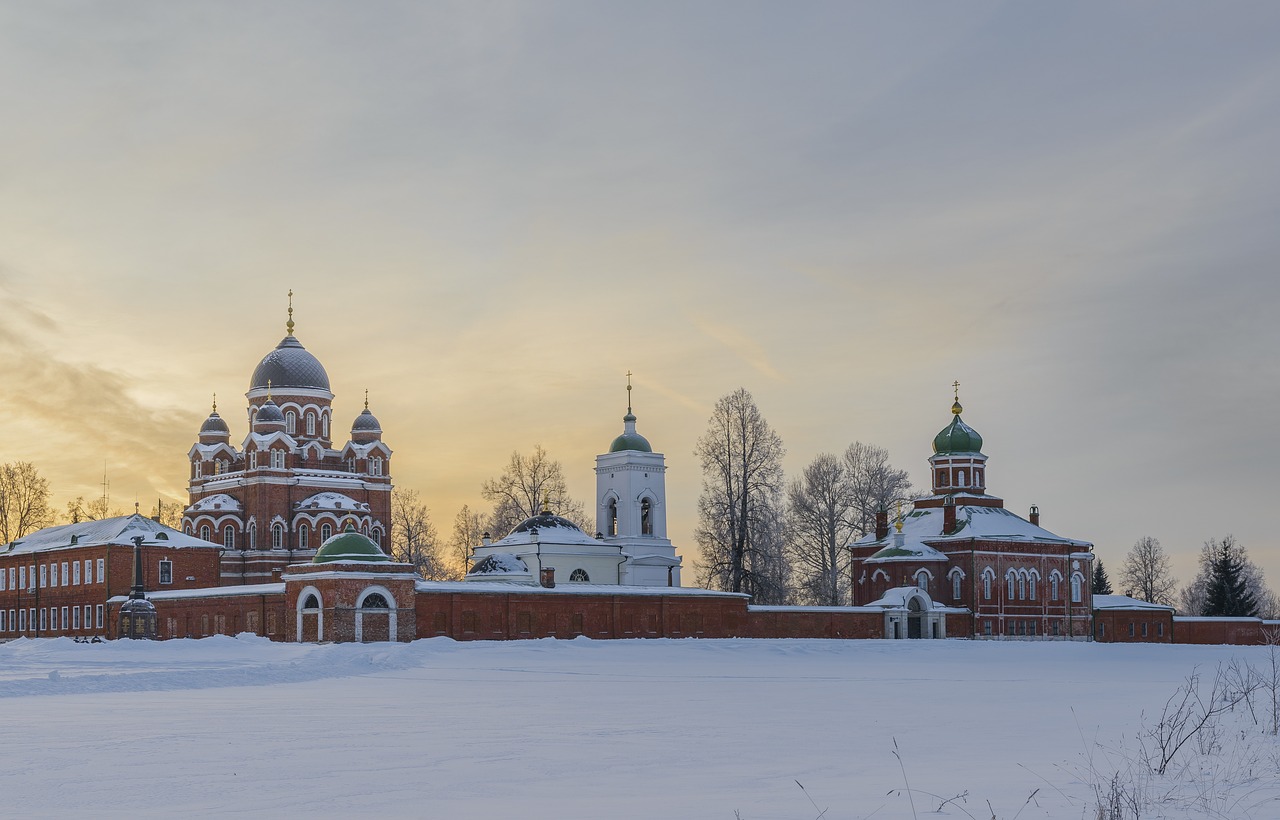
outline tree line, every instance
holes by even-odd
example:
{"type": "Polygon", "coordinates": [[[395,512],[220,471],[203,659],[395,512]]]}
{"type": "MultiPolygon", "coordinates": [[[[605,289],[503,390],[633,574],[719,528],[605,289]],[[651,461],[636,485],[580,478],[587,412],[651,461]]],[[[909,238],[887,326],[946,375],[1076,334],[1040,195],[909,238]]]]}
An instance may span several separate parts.
{"type": "MultiPolygon", "coordinates": [[[[1181,588],[1173,574],[1170,558],[1157,538],[1146,536],[1138,539],[1126,554],[1120,571],[1119,582],[1125,594],[1146,601],[1174,607],[1183,615],[1280,618],[1280,599],[1268,586],[1261,568],[1251,560],[1245,547],[1232,534],[1221,538],[1211,538],[1203,543],[1198,558],[1197,575],[1181,588]]],[[[1100,559],[1095,565],[1094,594],[1110,594],[1112,589],[1100,559]]]]}

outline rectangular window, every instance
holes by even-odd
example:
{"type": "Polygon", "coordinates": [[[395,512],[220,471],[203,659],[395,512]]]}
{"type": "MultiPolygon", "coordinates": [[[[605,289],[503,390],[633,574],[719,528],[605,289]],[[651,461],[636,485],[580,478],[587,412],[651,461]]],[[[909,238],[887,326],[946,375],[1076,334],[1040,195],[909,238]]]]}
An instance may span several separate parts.
{"type": "Polygon", "coordinates": [[[172,561],[168,560],[161,560],[159,563],[159,584],[171,584],[173,580],[172,561]]]}
{"type": "Polygon", "coordinates": [[[69,608],[66,606],[61,607],[61,629],[66,630],[70,628],[69,608]]]}
{"type": "Polygon", "coordinates": [[[8,575],[9,585],[11,589],[18,589],[15,585],[15,571],[16,571],[14,567],[10,567],[8,571],[8,575]]]}
{"type": "Polygon", "coordinates": [[[72,563],[73,573],[73,585],[81,585],[81,569],[79,561],[72,563]]]}
{"type": "Polygon", "coordinates": [[[48,580],[48,565],[40,565],[39,570],[39,588],[46,588],[48,580]]]}
{"type": "Polygon", "coordinates": [[[100,604],[95,606],[95,628],[100,629],[103,627],[103,605],[100,604]]]}
{"type": "Polygon", "coordinates": [[[268,612],[266,617],[267,635],[273,635],[276,631],[276,616],[274,612],[268,612]]]}
{"type": "Polygon", "coordinates": [[[1141,626],[1141,634],[1144,638],[1148,636],[1148,623],[1144,622],[1141,626]]]}
{"type": "Polygon", "coordinates": [[[91,628],[92,618],[92,609],[90,605],[83,605],[83,620],[84,628],[87,629],[91,628]]]}
{"type": "Polygon", "coordinates": [[[84,565],[84,584],[92,584],[92,566],[91,559],[85,559],[83,563],[84,565]]]}
{"type": "Polygon", "coordinates": [[[105,582],[105,559],[99,557],[96,562],[96,582],[100,584],[105,582]]]}
{"type": "Polygon", "coordinates": [[[0,591],[4,591],[7,587],[5,582],[6,576],[4,571],[0,568],[0,591]]]}
{"type": "Polygon", "coordinates": [[[21,588],[26,589],[27,587],[27,568],[24,566],[20,568],[20,584],[21,588]]]}
{"type": "Polygon", "coordinates": [[[206,613],[201,616],[201,635],[205,636],[209,635],[209,617],[206,613]]]}
{"type": "Polygon", "coordinates": [[[7,626],[8,626],[7,621],[6,614],[4,610],[0,610],[0,632],[8,631],[7,626]]]}
{"type": "Polygon", "coordinates": [[[27,631],[27,610],[18,610],[19,618],[19,631],[23,632],[27,631]]]}
{"type": "Polygon", "coordinates": [[[992,622],[988,620],[984,621],[983,628],[983,632],[985,636],[992,636],[993,633],[992,622]]]}
{"type": "Polygon", "coordinates": [[[70,581],[69,564],[66,562],[62,562],[61,567],[61,584],[55,583],[55,585],[68,586],[70,585],[70,581]]]}
{"type": "Polygon", "coordinates": [[[47,608],[39,608],[39,631],[47,631],[47,608]]]}
{"type": "Polygon", "coordinates": [[[1130,637],[1134,637],[1135,633],[1135,626],[1133,622],[1130,622],[1128,626],[1128,632],[1130,637]]]}

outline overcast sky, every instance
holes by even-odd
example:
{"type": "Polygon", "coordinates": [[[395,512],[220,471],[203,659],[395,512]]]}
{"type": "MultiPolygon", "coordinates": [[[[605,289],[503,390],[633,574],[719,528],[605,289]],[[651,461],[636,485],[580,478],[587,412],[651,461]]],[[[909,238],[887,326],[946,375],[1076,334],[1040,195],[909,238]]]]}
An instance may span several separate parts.
{"type": "Polygon", "coordinates": [[[340,431],[359,413],[365,388],[393,449],[396,484],[422,491],[442,532],[513,452],[542,444],[564,464],[576,496],[593,496],[593,459],[620,430],[630,369],[640,430],[667,457],[671,535],[689,562],[700,471],[692,452],[717,397],[744,385],[786,443],[788,471],[857,440],[878,444],[924,485],[932,436],[950,421],[951,381],[959,379],[966,420],[985,437],[989,488],[1018,513],[1037,503],[1049,530],[1090,541],[1114,572],[1134,539],[1153,534],[1170,550],[1185,582],[1203,540],[1234,533],[1280,587],[1271,469],[1280,401],[1280,162],[1280,7],[1273,3],[745,3],[451,3],[0,3],[0,461],[32,460],[52,482],[58,499],[99,494],[104,464],[116,505],[185,499],[186,455],[214,392],[237,440],[245,434],[244,395],[253,366],[283,336],[287,289],[294,289],[298,339],[328,367],[340,431]]]}

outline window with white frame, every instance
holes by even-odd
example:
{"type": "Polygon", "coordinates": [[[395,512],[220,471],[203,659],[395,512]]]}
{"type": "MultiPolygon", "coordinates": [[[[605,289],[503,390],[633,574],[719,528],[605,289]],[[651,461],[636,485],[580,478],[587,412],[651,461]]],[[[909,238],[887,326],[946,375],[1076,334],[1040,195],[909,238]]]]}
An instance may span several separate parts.
{"type": "Polygon", "coordinates": [[[92,584],[92,563],[91,559],[84,559],[83,563],[84,567],[83,577],[85,584],[92,584]]]}
{"type": "Polygon", "coordinates": [[[96,579],[97,583],[105,583],[105,561],[102,557],[96,560],[96,579]]]}
{"type": "Polygon", "coordinates": [[[1006,577],[1007,583],[1007,598],[1012,601],[1015,597],[1015,577],[1011,571],[1006,577]]]}
{"type": "Polygon", "coordinates": [[[1018,575],[1018,600],[1026,600],[1026,577],[1022,575],[1018,575]]]}
{"type": "Polygon", "coordinates": [[[73,574],[72,581],[74,585],[81,585],[81,567],[79,561],[77,561],[72,564],[73,574]]]}
{"type": "Polygon", "coordinates": [[[285,469],[285,452],[282,450],[271,450],[271,467],[274,469],[285,469]]]}
{"type": "Polygon", "coordinates": [[[48,580],[48,565],[40,565],[39,578],[39,588],[46,588],[48,580]]]}
{"type": "Polygon", "coordinates": [[[258,455],[256,451],[251,451],[248,455],[248,465],[249,469],[256,469],[258,465],[258,461],[257,457],[258,455]]]}
{"type": "Polygon", "coordinates": [[[309,527],[305,524],[301,524],[298,529],[298,541],[299,549],[307,549],[308,547],[309,527]]]}
{"type": "Polygon", "coordinates": [[[1071,581],[1071,598],[1073,603],[1080,603],[1082,600],[1082,577],[1078,574],[1073,574],[1071,581]]]}
{"type": "Polygon", "coordinates": [[[296,432],[296,413],[292,410],[288,410],[285,415],[286,425],[286,432],[290,435],[294,435],[296,432]]]}
{"type": "Polygon", "coordinates": [[[961,576],[957,573],[952,576],[952,588],[953,598],[957,600],[961,598],[962,590],[962,581],[961,576]]]}
{"type": "Polygon", "coordinates": [[[6,576],[3,570],[0,570],[0,591],[4,591],[7,589],[6,580],[6,576]]]}
{"type": "Polygon", "coordinates": [[[326,523],[321,526],[321,536],[322,542],[327,541],[332,536],[333,532],[332,527],[329,523],[326,523]]]}
{"type": "Polygon", "coordinates": [[[383,534],[381,528],[377,527],[374,527],[371,532],[371,538],[374,542],[380,546],[382,545],[382,536],[383,534]]]}
{"type": "Polygon", "coordinates": [[[43,631],[47,630],[47,608],[39,608],[39,629],[43,631]]]}
{"type": "Polygon", "coordinates": [[[171,560],[165,559],[159,561],[159,584],[171,584],[173,581],[173,564],[171,560]]]}
{"type": "Polygon", "coordinates": [[[70,586],[70,579],[69,566],[68,562],[62,562],[61,567],[61,586],[70,586]]]}
{"type": "Polygon", "coordinates": [[[1031,601],[1037,600],[1037,576],[1033,574],[1028,577],[1028,596],[1031,601]]]}
{"type": "Polygon", "coordinates": [[[72,623],[72,628],[77,630],[80,629],[80,607],[71,607],[72,623]]]}
{"type": "Polygon", "coordinates": [[[0,632],[8,631],[8,626],[6,613],[4,610],[0,610],[0,632]]]}
{"type": "Polygon", "coordinates": [[[235,549],[235,532],[232,526],[229,525],[224,528],[223,537],[223,546],[227,549],[235,549]]]}
{"type": "Polygon", "coordinates": [[[83,605],[83,624],[85,629],[91,628],[92,618],[92,609],[91,605],[83,605]]]}
{"type": "Polygon", "coordinates": [[[1058,600],[1060,596],[1059,582],[1060,578],[1055,572],[1050,578],[1051,590],[1050,588],[1051,596],[1051,600],[1058,600]]]}
{"type": "Polygon", "coordinates": [[[196,460],[194,463],[194,475],[197,479],[202,477],[202,461],[196,460]]]}
{"type": "Polygon", "coordinates": [[[984,573],[983,578],[983,591],[984,599],[989,600],[992,598],[992,584],[993,576],[988,573],[984,573]]]}
{"type": "Polygon", "coordinates": [[[322,434],[324,438],[329,438],[329,419],[328,415],[324,415],[322,419],[322,434]]]}
{"type": "Polygon", "coordinates": [[[273,523],[271,530],[271,542],[272,549],[283,549],[284,545],[284,531],[283,526],[279,523],[273,523]]]}
{"type": "Polygon", "coordinates": [[[20,568],[20,578],[21,588],[27,588],[27,568],[24,566],[20,568]]]}
{"type": "Polygon", "coordinates": [[[19,626],[18,631],[27,632],[27,610],[23,609],[18,610],[19,620],[19,626]]]}
{"type": "Polygon", "coordinates": [[[316,431],[316,424],[315,415],[312,413],[306,413],[306,435],[310,436],[314,436],[316,431]]]}
{"type": "Polygon", "coordinates": [[[211,537],[211,531],[209,525],[202,525],[200,529],[200,538],[205,541],[209,541],[211,537]]]}
{"type": "Polygon", "coordinates": [[[69,611],[69,607],[63,606],[61,609],[61,630],[67,630],[70,628],[69,611]]]}
{"type": "Polygon", "coordinates": [[[915,574],[915,584],[917,588],[928,594],[929,590],[929,576],[927,572],[922,569],[915,574]]]}
{"type": "Polygon", "coordinates": [[[374,457],[369,460],[369,471],[371,476],[382,476],[382,459],[379,457],[374,457]]]}
{"type": "Polygon", "coordinates": [[[95,606],[95,628],[101,629],[103,626],[103,605],[99,604],[95,606]]]}

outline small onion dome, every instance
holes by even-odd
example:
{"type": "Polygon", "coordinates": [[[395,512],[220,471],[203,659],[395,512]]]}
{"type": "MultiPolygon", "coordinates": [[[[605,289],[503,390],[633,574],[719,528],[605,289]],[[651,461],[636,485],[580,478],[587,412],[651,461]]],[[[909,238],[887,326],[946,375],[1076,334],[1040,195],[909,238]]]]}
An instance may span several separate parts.
{"type": "Polygon", "coordinates": [[[356,417],[351,429],[351,433],[381,433],[382,431],[378,420],[367,407],[356,417]]]}
{"type": "Polygon", "coordinates": [[[200,435],[229,435],[229,429],[226,423],[215,410],[209,416],[200,427],[200,435]]]}
{"type": "Polygon", "coordinates": [[[272,388],[276,389],[293,388],[315,389],[329,391],[330,383],[325,369],[316,357],[309,353],[291,333],[281,341],[278,346],[266,355],[256,367],[251,378],[250,390],[272,388]]]}
{"type": "Polygon", "coordinates": [[[983,442],[982,437],[972,428],[962,421],[960,414],[963,409],[957,400],[953,405],[952,410],[954,417],[950,425],[939,433],[933,440],[933,449],[936,454],[967,453],[979,453],[983,442]]]}
{"type": "Polygon", "coordinates": [[[278,406],[269,397],[258,409],[254,419],[254,432],[273,427],[283,429],[285,422],[284,415],[278,406]]]}
{"type": "Polygon", "coordinates": [[[609,452],[635,451],[644,452],[652,452],[651,446],[645,437],[635,431],[636,417],[630,411],[623,417],[624,425],[624,432],[612,441],[609,452]]]}
{"type": "Polygon", "coordinates": [[[512,530],[511,534],[530,532],[534,530],[540,531],[551,528],[560,528],[582,533],[581,529],[571,521],[565,518],[555,515],[547,509],[537,515],[526,519],[519,524],[512,530]]]}
{"type": "Polygon", "coordinates": [[[318,550],[312,561],[317,564],[333,562],[391,562],[390,557],[383,553],[376,543],[369,538],[357,532],[349,522],[344,531],[327,539],[318,550]]]}

